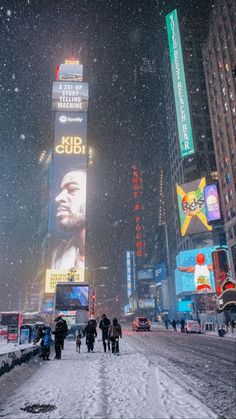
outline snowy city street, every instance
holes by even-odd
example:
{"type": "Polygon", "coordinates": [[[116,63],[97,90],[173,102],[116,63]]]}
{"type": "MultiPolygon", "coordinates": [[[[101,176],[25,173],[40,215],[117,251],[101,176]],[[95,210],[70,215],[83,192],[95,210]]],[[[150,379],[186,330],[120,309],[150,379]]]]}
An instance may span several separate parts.
{"type": "Polygon", "coordinates": [[[66,341],[61,360],[54,360],[54,352],[52,350],[50,363],[36,358],[28,363],[15,368],[0,379],[1,393],[0,417],[13,418],[66,418],[167,418],[235,418],[234,381],[233,377],[235,340],[231,339],[222,339],[216,336],[182,334],[158,329],[151,332],[133,332],[127,327],[120,343],[120,356],[118,357],[110,353],[104,353],[100,334],[96,340],[94,353],[88,354],[83,340],[81,353],[76,353],[74,341],[66,341]],[[25,412],[24,408],[35,405],[49,405],[56,408],[50,412],[38,413],[25,412]]]}
{"type": "Polygon", "coordinates": [[[1,168],[0,233],[0,419],[236,419],[236,0],[3,0],[0,5],[1,38],[0,119],[1,168]]]}

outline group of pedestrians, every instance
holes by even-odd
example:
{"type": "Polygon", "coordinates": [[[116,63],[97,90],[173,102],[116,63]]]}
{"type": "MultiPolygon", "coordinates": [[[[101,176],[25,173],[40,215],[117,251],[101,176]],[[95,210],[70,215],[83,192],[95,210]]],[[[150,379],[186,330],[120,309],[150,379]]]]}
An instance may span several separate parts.
{"type": "MultiPolygon", "coordinates": [[[[119,339],[122,338],[122,330],[120,325],[118,322],[117,318],[113,318],[112,322],[107,318],[106,314],[103,314],[100,321],[99,326],[102,332],[102,339],[104,351],[105,352],[112,350],[113,354],[119,355],[119,339]]],[[[88,321],[88,323],[84,330],[84,335],[86,338],[86,344],[89,352],[93,352],[94,348],[95,338],[97,337],[97,333],[96,329],[97,325],[96,320],[92,319],[88,321]]]]}
{"type": "Polygon", "coordinates": [[[68,328],[67,323],[60,315],[54,319],[55,325],[55,330],[51,332],[51,327],[48,325],[44,325],[38,328],[36,336],[34,343],[41,341],[40,346],[41,344],[41,356],[43,360],[50,360],[49,355],[50,357],[50,348],[53,343],[52,334],[56,335],[54,343],[55,347],[55,359],[61,359],[61,352],[64,348],[64,341],[68,333],[68,328]]]}
{"type": "MultiPolygon", "coordinates": [[[[55,330],[51,332],[51,327],[48,325],[42,325],[38,328],[34,344],[40,341],[41,349],[41,356],[43,360],[50,360],[50,348],[54,343],[55,349],[55,359],[61,359],[61,354],[64,347],[64,341],[68,333],[68,328],[67,323],[60,315],[54,319],[55,325],[55,330]],[[52,334],[56,337],[53,343],[52,334]]],[[[122,330],[117,318],[113,318],[112,323],[104,313],[99,324],[99,328],[101,329],[104,352],[110,351],[111,350],[113,354],[119,355],[119,339],[122,338],[122,330]]],[[[97,323],[95,319],[90,319],[83,332],[88,352],[93,352],[94,350],[95,339],[97,336],[97,323]]]]}

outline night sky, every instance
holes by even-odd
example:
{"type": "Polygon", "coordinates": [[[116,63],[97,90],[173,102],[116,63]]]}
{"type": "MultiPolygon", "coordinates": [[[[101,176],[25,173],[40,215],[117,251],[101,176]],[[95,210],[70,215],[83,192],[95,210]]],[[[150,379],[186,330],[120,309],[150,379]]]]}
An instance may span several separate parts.
{"type": "Polygon", "coordinates": [[[37,232],[39,224],[40,182],[38,159],[41,152],[52,145],[53,137],[50,95],[56,66],[72,55],[84,65],[84,80],[89,82],[90,89],[89,110],[88,142],[95,150],[95,161],[88,180],[88,267],[107,266],[106,278],[114,287],[112,292],[117,293],[125,279],[125,251],[132,246],[133,235],[131,189],[131,165],[136,158],[142,162],[146,187],[146,208],[150,232],[158,220],[158,179],[160,166],[166,157],[164,136],[165,130],[164,97],[162,81],[162,62],[164,49],[167,45],[165,25],[165,15],[177,6],[193,10],[201,8],[204,2],[192,0],[179,1],[149,0],[74,0],[70,1],[26,0],[5,0],[0,7],[1,48],[0,53],[0,133],[1,157],[0,244],[0,309],[17,309],[24,283],[34,277],[37,268],[38,254],[37,232]],[[156,74],[141,74],[135,84],[135,69],[142,63],[142,58],[152,55],[156,55],[156,74]]]}

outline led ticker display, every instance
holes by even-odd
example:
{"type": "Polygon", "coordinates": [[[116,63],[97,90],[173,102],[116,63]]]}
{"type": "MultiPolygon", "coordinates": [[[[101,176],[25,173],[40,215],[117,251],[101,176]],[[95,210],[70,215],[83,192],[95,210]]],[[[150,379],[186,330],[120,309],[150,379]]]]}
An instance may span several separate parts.
{"type": "Polygon", "coordinates": [[[177,10],[174,10],[166,16],[166,20],[168,36],[169,47],[172,76],[176,110],[180,147],[181,157],[189,156],[195,152],[193,138],[191,123],[188,100],[186,84],[182,51],[180,34],[178,21],[177,10]]]}
{"type": "Polygon", "coordinates": [[[134,209],[135,233],[135,244],[136,250],[135,255],[138,257],[145,257],[145,249],[144,226],[144,206],[142,202],[143,189],[143,185],[142,172],[137,166],[138,165],[133,165],[132,167],[133,183],[133,187],[134,209]]]}
{"type": "Polygon", "coordinates": [[[177,193],[179,213],[181,231],[181,235],[184,236],[188,233],[190,234],[194,234],[212,230],[212,227],[208,224],[206,214],[205,202],[204,195],[203,191],[206,185],[206,180],[203,176],[203,178],[197,180],[186,184],[181,185],[177,185],[177,193]]]}
{"type": "Polygon", "coordinates": [[[52,111],[56,111],[61,112],[59,111],[78,112],[87,112],[88,108],[88,83],[84,82],[75,82],[53,81],[52,98],[52,111]]]}
{"type": "Polygon", "coordinates": [[[183,251],[178,254],[176,259],[177,267],[175,271],[176,295],[187,292],[195,293],[214,292],[215,288],[212,259],[212,252],[217,248],[214,246],[208,247],[189,250],[190,251],[183,251]]]}
{"type": "Polygon", "coordinates": [[[219,199],[219,195],[218,191],[217,184],[211,184],[204,187],[204,196],[206,211],[207,219],[208,223],[214,222],[215,221],[219,221],[221,218],[220,206],[219,199]]]}

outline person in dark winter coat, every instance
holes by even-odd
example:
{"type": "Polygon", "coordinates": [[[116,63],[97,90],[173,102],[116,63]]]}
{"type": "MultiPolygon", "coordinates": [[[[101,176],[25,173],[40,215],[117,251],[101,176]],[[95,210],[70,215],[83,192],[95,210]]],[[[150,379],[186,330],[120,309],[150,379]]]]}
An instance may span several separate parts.
{"type": "Polygon", "coordinates": [[[55,358],[57,359],[61,359],[61,350],[64,349],[64,340],[68,333],[68,327],[66,322],[61,316],[57,316],[54,321],[56,322],[55,329],[52,333],[55,335],[55,358]]]}
{"type": "Polygon", "coordinates": [[[182,319],[180,321],[181,328],[181,332],[184,333],[185,331],[185,321],[186,320],[182,319]]]}
{"type": "Polygon", "coordinates": [[[111,325],[110,324],[108,334],[110,341],[111,339],[112,347],[112,353],[119,355],[119,338],[122,338],[122,330],[120,325],[118,322],[117,318],[114,318],[111,325]]]}
{"type": "Polygon", "coordinates": [[[177,323],[174,318],[171,323],[173,328],[176,333],[177,331],[177,327],[176,329],[177,323]]]}
{"type": "Polygon", "coordinates": [[[107,346],[109,351],[110,349],[110,342],[108,334],[109,327],[111,323],[109,319],[107,318],[106,314],[103,314],[101,320],[99,324],[99,327],[102,331],[102,338],[104,350],[105,353],[106,351],[107,346]]]}
{"type": "Polygon", "coordinates": [[[51,329],[49,326],[45,325],[42,330],[42,335],[43,333],[41,346],[42,348],[42,356],[43,360],[51,360],[49,359],[50,353],[50,348],[53,342],[51,335],[51,329]]]}
{"type": "Polygon", "coordinates": [[[95,325],[93,320],[89,320],[87,325],[84,330],[84,336],[86,336],[86,343],[88,350],[88,352],[93,352],[94,348],[95,337],[97,337],[97,333],[95,325]]]}

